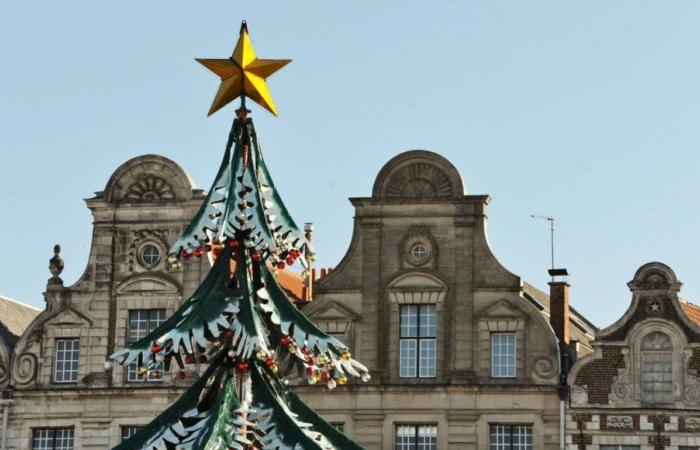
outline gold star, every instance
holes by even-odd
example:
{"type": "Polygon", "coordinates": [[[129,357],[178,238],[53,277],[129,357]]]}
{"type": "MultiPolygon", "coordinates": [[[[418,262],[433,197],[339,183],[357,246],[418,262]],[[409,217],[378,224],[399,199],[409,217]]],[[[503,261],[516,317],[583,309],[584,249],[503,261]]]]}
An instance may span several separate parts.
{"type": "Polygon", "coordinates": [[[258,59],[255,54],[245,21],[241,25],[240,35],[232,56],[227,59],[195,59],[221,78],[221,84],[216,95],[208,114],[209,116],[240,96],[248,97],[273,114],[278,115],[275,106],[267,86],[266,79],[271,75],[292,61],[289,60],[258,59]]]}

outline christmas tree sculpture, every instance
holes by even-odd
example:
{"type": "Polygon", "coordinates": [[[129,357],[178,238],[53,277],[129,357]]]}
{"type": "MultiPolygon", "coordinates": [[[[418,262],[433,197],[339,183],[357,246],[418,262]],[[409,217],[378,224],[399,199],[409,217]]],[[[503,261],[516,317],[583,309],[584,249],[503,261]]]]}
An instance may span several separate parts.
{"type": "Polygon", "coordinates": [[[142,340],[113,354],[105,364],[138,364],[141,375],[158,374],[162,367],[200,363],[209,365],[200,378],[170,407],[116,449],[200,449],[213,450],[236,449],[361,449],[357,445],[321,418],[292,392],[284,377],[296,372],[310,383],[324,383],[330,388],[347,383],[349,375],[368,381],[368,369],[352,358],[344,344],[322,332],[296,308],[276,280],[276,271],[299,262],[307,272],[314,255],[313,249],[286,209],[268,171],[245,102],[246,96],[276,115],[265,79],[290,61],[256,59],[244,21],[232,58],[198,60],[222,78],[222,82],[211,109],[211,114],[238,97],[243,98],[231,130],[221,166],[200,210],[171,250],[168,263],[175,271],[186,258],[208,256],[213,262],[211,270],[199,287],[172,316],[142,340]]]}

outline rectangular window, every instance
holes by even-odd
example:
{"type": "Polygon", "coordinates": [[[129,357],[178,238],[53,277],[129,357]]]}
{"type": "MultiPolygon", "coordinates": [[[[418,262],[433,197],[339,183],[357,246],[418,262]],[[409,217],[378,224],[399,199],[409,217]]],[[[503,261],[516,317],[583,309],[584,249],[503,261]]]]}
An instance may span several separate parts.
{"type": "Polygon", "coordinates": [[[341,432],[345,431],[344,430],[344,423],[342,422],[331,422],[330,425],[334,427],[337,430],[341,432]]]}
{"type": "Polygon", "coordinates": [[[437,425],[433,424],[413,425],[397,425],[395,431],[395,450],[437,450],[437,425]]]}
{"type": "Polygon", "coordinates": [[[32,450],[73,450],[74,446],[74,432],[73,428],[40,428],[38,429],[34,429],[32,434],[32,450]]]}
{"type": "MultiPolygon", "coordinates": [[[[167,312],[163,309],[154,309],[152,310],[130,310],[129,315],[127,345],[135,343],[153,331],[157,327],[165,321],[167,312]]],[[[127,366],[127,381],[132,382],[157,381],[161,381],[162,378],[153,378],[149,375],[144,377],[138,375],[138,365],[134,363],[127,366]]],[[[163,369],[163,364],[159,364],[156,369],[162,371],[163,369]]]]}
{"type": "Polygon", "coordinates": [[[406,378],[430,378],[436,376],[436,346],[437,322],[436,305],[400,305],[399,376],[406,378]]]}
{"type": "Polygon", "coordinates": [[[342,343],[342,344],[347,345],[345,341],[345,333],[343,332],[336,332],[332,333],[327,333],[329,336],[334,338],[342,343]]]}
{"type": "Polygon", "coordinates": [[[57,383],[75,383],[78,379],[78,374],[80,343],[79,339],[56,339],[54,381],[57,383]]]}
{"type": "Polygon", "coordinates": [[[122,442],[128,439],[138,432],[141,428],[140,426],[122,426],[121,429],[121,438],[122,442]]]}
{"type": "Polygon", "coordinates": [[[532,425],[520,424],[490,424],[490,450],[533,450],[532,429],[532,425]]]}
{"type": "Polygon", "coordinates": [[[491,376],[499,378],[516,377],[516,338],[515,333],[491,333],[491,376]]]}

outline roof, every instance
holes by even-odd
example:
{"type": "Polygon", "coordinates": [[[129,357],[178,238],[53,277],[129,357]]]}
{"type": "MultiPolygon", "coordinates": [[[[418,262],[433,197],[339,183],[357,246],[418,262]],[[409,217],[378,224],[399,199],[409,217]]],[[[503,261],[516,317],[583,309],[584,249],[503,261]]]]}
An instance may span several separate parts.
{"type": "Polygon", "coordinates": [[[0,295],[0,325],[3,325],[9,332],[15,336],[20,336],[35,317],[41,313],[40,309],[34,307],[0,295]]]}
{"type": "MultiPolygon", "coordinates": [[[[549,313],[550,301],[549,295],[543,291],[528,283],[523,280],[523,292],[527,298],[529,298],[541,311],[549,313]]],[[[588,333],[593,333],[599,329],[570,305],[570,320],[572,324],[576,326],[582,331],[588,333]]]]}
{"type": "Polygon", "coordinates": [[[697,325],[700,326],[700,306],[694,304],[686,300],[680,299],[680,304],[687,317],[697,325]]]}
{"type": "Polygon", "coordinates": [[[295,302],[304,301],[304,279],[300,274],[285,270],[278,270],[276,276],[277,281],[291,299],[295,302]]]}

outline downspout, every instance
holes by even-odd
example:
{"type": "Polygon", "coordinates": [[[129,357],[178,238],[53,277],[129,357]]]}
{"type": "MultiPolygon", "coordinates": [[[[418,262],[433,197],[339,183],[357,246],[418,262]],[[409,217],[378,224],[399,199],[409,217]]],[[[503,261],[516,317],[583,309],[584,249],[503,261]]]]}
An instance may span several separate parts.
{"type": "Polygon", "coordinates": [[[565,442],[565,428],[566,424],[565,411],[565,401],[560,398],[560,409],[559,413],[560,427],[560,434],[559,438],[560,442],[560,450],[565,450],[566,445],[565,442]]]}
{"type": "Polygon", "coordinates": [[[8,437],[9,420],[10,408],[12,404],[12,400],[8,399],[0,400],[0,404],[2,407],[2,430],[0,442],[0,450],[6,450],[8,449],[7,445],[8,437]]]}

